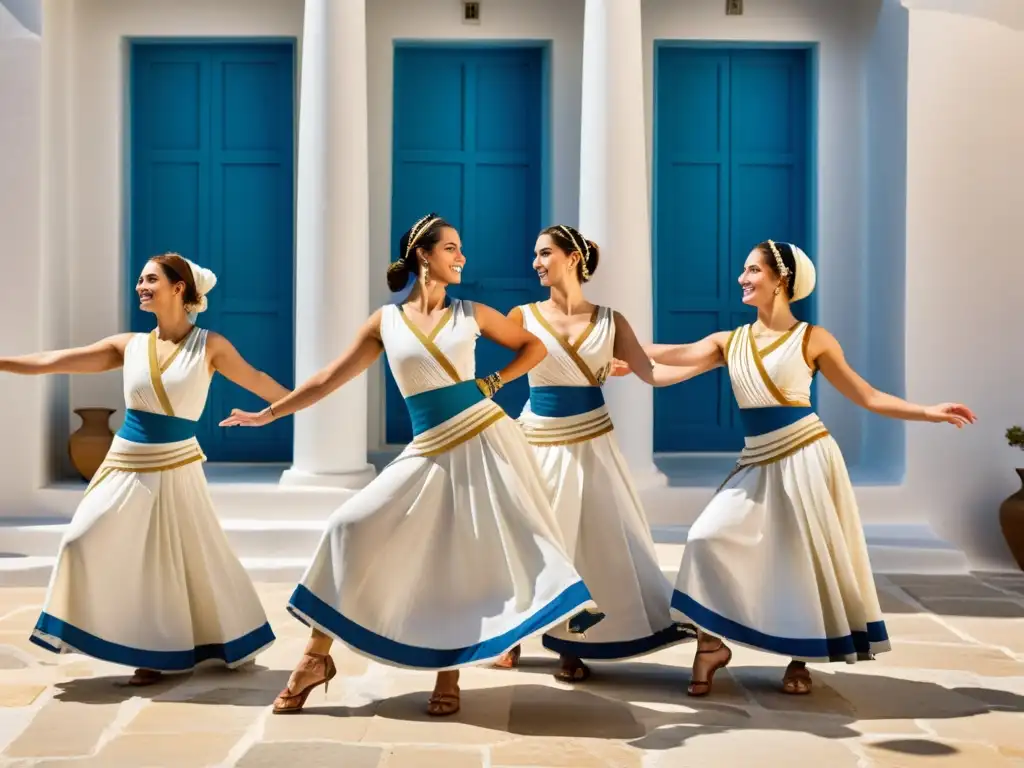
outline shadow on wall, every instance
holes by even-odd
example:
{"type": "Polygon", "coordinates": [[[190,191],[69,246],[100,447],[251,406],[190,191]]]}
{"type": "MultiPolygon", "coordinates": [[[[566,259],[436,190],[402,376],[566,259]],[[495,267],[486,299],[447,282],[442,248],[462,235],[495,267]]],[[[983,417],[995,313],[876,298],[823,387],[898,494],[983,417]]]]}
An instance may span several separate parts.
{"type": "Polygon", "coordinates": [[[1017,30],[1024,30],[1024,4],[1017,0],[903,0],[903,5],[910,10],[923,10],[944,12],[981,18],[1017,30]]]}
{"type": "Polygon", "coordinates": [[[42,10],[40,0],[0,0],[0,6],[4,6],[21,25],[34,34],[40,35],[42,30],[42,10]]]}

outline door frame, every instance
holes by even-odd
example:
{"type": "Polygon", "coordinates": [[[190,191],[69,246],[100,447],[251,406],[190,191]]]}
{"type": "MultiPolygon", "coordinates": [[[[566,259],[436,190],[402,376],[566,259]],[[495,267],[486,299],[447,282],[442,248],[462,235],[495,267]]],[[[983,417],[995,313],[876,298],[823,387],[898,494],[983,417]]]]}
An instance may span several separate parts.
{"type": "MultiPolygon", "coordinates": [[[[658,89],[660,78],[660,52],[664,49],[688,48],[692,49],[749,50],[782,50],[807,51],[807,102],[808,122],[807,127],[806,202],[807,242],[801,246],[815,256],[815,267],[819,267],[818,250],[819,231],[818,222],[819,209],[818,176],[819,155],[818,140],[820,124],[819,94],[820,46],[819,42],[738,40],[654,39],[653,44],[651,180],[650,184],[652,261],[652,312],[656,328],[659,315],[659,296],[657,288],[659,256],[658,247],[658,206],[654,204],[659,187],[659,155],[660,143],[658,114],[659,108],[658,89]]],[[[697,459],[710,456],[735,456],[730,452],[707,451],[703,452],[671,452],[658,455],[675,456],[697,459]]],[[[812,322],[818,322],[818,291],[805,299],[809,304],[808,314],[812,322]]],[[[816,395],[817,383],[816,376],[812,383],[812,402],[816,395]]]]}
{"type": "MultiPolygon", "coordinates": [[[[397,133],[394,129],[395,67],[400,49],[427,49],[441,51],[460,51],[517,49],[540,50],[540,121],[541,125],[540,146],[540,218],[542,227],[548,226],[552,215],[552,169],[551,154],[553,127],[552,98],[552,71],[551,67],[552,43],[551,39],[510,39],[492,40],[422,39],[395,38],[393,42],[391,88],[391,144],[389,176],[389,210],[388,260],[392,260],[399,235],[392,217],[394,202],[394,162],[397,152],[397,133]]],[[[404,445],[387,442],[387,400],[386,373],[381,370],[379,392],[375,396],[379,397],[379,427],[381,439],[380,452],[390,452],[401,449],[404,445]]]]}

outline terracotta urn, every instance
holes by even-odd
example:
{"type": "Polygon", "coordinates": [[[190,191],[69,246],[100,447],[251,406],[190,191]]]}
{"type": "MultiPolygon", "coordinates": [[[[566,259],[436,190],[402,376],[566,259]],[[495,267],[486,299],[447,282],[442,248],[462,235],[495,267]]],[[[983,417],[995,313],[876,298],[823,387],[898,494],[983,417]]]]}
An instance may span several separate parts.
{"type": "Polygon", "coordinates": [[[109,425],[109,419],[116,409],[95,407],[74,409],[74,413],[82,419],[82,426],[69,437],[69,451],[73,465],[86,481],[90,481],[104,459],[111,445],[114,435],[109,425]]]}
{"type": "Polygon", "coordinates": [[[1024,468],[1020,468],[1016,471],[1021,480],[1022,487],[1001,504],[999,512],[1000,524],[1003,535],[1019,567],[1024,571],[1024,468]]]}

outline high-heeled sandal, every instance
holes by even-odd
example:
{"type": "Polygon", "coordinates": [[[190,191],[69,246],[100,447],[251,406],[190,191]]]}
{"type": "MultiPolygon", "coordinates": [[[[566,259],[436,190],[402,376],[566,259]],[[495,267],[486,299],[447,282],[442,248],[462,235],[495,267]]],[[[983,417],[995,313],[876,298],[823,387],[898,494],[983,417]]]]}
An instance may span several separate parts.
{"type": "Polygon", "coordinates": [[[562,682],[571,683],[578,683],[583,682],[590,678],[591,674],[591,670],[582,660],[578,659],[563,660],[561,668],[555,673],[554,678],[562,682]]]}
{"type": "Polygon", "coordinates": [[[512,669],[519,666],[521,655],[521,646],[517,645],[498,658],[492,665],[493,668],[500,669],[512,669]]]}
{"type": "Polygon", "coordinates": [[[273,702],[273,714],[292,714],[301,712],[310,693],[318,686],[323,685],[327,694],[330,681],[336,676],[337,670],[332,658],[329,654],[317,654],[306,652],[295,672],[304,671],[313,671],[322,664],[324,671],[323,677],[309,684],[302,689],[294,693],[286,686],[273,702]]]}
{"type": "Polygon", "coordinates": [[[708,654],[717,653],[724,649],[726,653],[724,660],[713,665],[707,672],[707,679],[704,681],[696,681],[691,678],[687,691],[687,694],[692,697],[704,697],[711,693],[714,675],[719,670],[726,667],[731,661],[732,657],[732,650],[723,642],[714,648],[704,649],[698,649],[695,654],[708,654]]]}
{"type": "Polygon", "coordinates": [[[437,692],[432,693],[428,701],[427,710],[427,714],[435,717],[450,716],[455,714],[460,711],[461,705],[460,694],[460,690],[457,685],[454,691],[441,693],[437,692]]]}
{"type": "Polygon", "coordinates": [[[782,681],[782,689],[784,693],[791,695],[806,695],[812,692],[812,679],[809,671],[804,664],[799,665],[791,663],[787,668],[782,681]]]}
{"type": "Polygon", "coordinates": [[[134,674],[128,681],[128,685],[136,687],[142,687],[152,685],[162,681],[163,677],[163,673],[155,670],[141,668],[135,670],[134,674]]]}

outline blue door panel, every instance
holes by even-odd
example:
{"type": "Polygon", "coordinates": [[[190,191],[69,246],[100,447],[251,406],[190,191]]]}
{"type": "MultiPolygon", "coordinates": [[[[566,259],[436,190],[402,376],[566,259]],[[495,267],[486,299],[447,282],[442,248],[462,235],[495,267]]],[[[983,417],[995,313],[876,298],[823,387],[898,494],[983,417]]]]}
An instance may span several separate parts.
{"type": "MultiPolygon", "coordinates": [[[[502,312],[545,296],[532,269],[533,245],[541,224],[541,138],[542,50],[535,48],[399,48],[395,58],[395,133],[392,210],[392,242],[424,213],[435,211],[459,229],[467,262],[462,285],[450,289],[452,297],[479,301],[502,312]],[[428,108],[416,95],[421,86],[434,95],[428,108]]],[[[386,438],[389,443],[403,443],[411,439],[408,416],[390,372],[386,373],[386,438]]],[[[476,369],[481,376],[504,367],[513,354],[485,339],[479,340],[476,369]]],[[[494,399],[511,413],[517,415],[529,393],[525,377],[506,386],[494,399]]]]}
{"type": "MultiPolygon", "coordinates": [[[[655,289],[655,339],[660,342],[687,342],[752,321],[754,313],[742,305],[737,277],[752,246],[767,238],[806,244],[808,231],[808,183],[810,104],[807,51],[664,48],[657,51],[654,235],[655,289]]],[[[742,433],[726,370],[721,369],[688,382],[655,392],[655,451],[732,452],[742,447],[742,433]]],[[[798,317],[812,309],[803,302],[793,306],[798,317]]]]}
{"type": "MultiPolygon", "coordinates": [[[[293,386],[293,285],[294,259],[293,172],[294,58],[291,44],[253,43],[227,44],[185,43],[173,45],[135,45],[132,50],[132,170],[130,212],[131,231],[130,282],[151,255],[173,250],[215,271],[219,280],[198,323],[227,337],[248,361],[286,386],[293,386]]],[[[287,419],[259,430],[223,430],[216,425],[233,407],[260,409],[265,403],[219,376],[215,377],[198,435],[208,457],[215,461],[290,461],[292,450],[292,421],[287,419]]],[[[135,306],[130,316],[132,330],[150,330],[154,320],[135,306]]]]}

